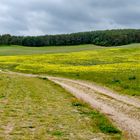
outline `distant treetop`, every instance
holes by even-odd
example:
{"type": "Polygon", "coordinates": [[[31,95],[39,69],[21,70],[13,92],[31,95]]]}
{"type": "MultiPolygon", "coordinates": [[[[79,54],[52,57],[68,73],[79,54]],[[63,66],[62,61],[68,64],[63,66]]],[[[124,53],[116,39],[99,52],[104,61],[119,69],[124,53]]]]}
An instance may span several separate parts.
{"type": "Polygon", "coordinates": [[[51,35],[37,36],[13,36],[8,34],[2,35],[0,35],[0,45],[17,45],[28,46],[32,47],[33,46],[37,47],[42,46],[60,46],[71,45],[90,44],[98,45],[103,46],[116,46],[128,44],[133,43],[140,43],[140,29],[119,29],[115,30],[109,30],[99,31],[83,32],[68,34],[51,35]]]}

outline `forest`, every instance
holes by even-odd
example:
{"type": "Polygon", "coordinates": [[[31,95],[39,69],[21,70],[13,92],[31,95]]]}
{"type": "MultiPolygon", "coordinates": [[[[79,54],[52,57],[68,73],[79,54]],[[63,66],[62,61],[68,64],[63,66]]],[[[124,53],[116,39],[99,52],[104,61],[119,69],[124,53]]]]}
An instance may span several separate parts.
{"type": "Polygon", "coordinates": [[[124,45],[132,43],[140,43],[140,29],[118,29],[116,30],[106,30],[102,31],[102,30],[97,31],[83,32],[67,34],[50,35],[36,36],[15,36],[8,34],[0,35],[0,45],[18,45],[34,47],[45,46],[62,46],[86,44],[92,44],[102,46],[117,46],[124,45]]]}

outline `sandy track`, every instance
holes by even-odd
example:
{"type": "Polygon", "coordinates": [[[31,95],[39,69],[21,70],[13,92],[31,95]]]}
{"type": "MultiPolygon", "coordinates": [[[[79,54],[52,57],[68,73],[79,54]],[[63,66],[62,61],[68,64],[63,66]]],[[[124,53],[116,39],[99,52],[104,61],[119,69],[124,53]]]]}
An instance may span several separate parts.
{"type": "Polygon", "coordinates": [[[130,140],[137,139],[135,140],[140,140],[140,103],[139,99],[138,99],[131,97],[120,95],[106,88],[95,85],[87,82],[76,80],[65,79],[65,78],[48,77],[49,79],[50,80],[60,85],[64,88],[70,92],[75,96],[80,99],[88,103],[94,108],[95,108],[105,114],[114,121],[117,126],[122,129],[130,140]]]}
{"type": "Polygon", "coordinates": [[[30,77],[46,77],[50,80],[60,85],[75,96],[80,99],[88,103],[94,108],[107,115],[110,119],[114,121],[114,122],[119,128],[123,130],[123,132],[127,135],[128,139],[133,140],[140,140],[140,100],[136,98],[128,96],[120,95],[119,94],[114,92],[109,89],[99,86],[98,85],[89,83],[84,81],[74,80],[63,78],[54,77],[48,76],[42,76],[38,75],[26,74],[11,72],[4,72],[0,71],[3,73],[13,74],[30,77]]]}

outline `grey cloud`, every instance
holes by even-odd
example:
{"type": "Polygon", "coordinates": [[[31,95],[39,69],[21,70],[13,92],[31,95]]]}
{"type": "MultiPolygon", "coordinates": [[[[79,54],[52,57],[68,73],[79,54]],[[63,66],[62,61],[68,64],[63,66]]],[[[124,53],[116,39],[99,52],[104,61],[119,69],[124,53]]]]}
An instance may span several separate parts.
{"type": "Polygon", "coordinates": [[[22,0],[16,1],[18,0],[0,0],[0,34],[7,33],[18,35],[30,35],[51,34],[68,33],[75,32],[93,30],[101,29],[124,28],[140,28],[140,2],[137,0],[80,0],[27,0],[29,1],[22,0]]]}

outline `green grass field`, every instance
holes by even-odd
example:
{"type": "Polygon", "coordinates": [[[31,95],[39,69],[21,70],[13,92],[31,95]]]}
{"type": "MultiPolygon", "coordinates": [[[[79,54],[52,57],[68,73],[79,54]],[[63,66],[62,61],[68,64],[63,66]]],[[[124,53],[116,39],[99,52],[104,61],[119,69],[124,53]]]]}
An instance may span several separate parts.
{"type": "MultiPolygon", "coordinates": [[[[92,139],[95,137],[101,137],[107,140],[120,140],[124,138],[121,133],[106,117],[75,98],[59,86],[45,79],[35,78],[29,78],[20,76],[12,75],[0,74],[0,113],[1,111],[0,120],[0,139],[21,139],[26,140],[30,139],[55,140],[61,140],[65,139],[76,140],[86,140],[92,139]]],[[[0,46],[0,69],[29,73],[43,74],[86,80],[110,87],[120,93],[138,97],[140,97],[140,85],[139,87],[140,79],[140,44],[134,44],[118,47],[101,47],[92,45],[88,45],[60,47],[42,47],[36,48],[32,47],[12,46],[0,46]]]]}
{"type": "MultiPolygon", "coordinates": [[[[30,48],[29,47],[30,51],[28,51],[34,55],[21,55],[19,56],[19,52],[21,52],[20,54],[24,54],[23,48],[18,47],[18,56],[4,56],[0,56],[0,69],[9,69],[14,71],[18,71],[22,72],[46,74],[58,76],[67,77],[78,79],[87,80],[101,84],[111,88],[121,93],[125,94],[140,97],[140,85],[139,87],[140,79],[140,44],[132,44],[128,45],[119,47],[99,47],[91,45],[84,45],[76,47],[77,46],[71,47],[73,48],[67,47],[61,47],[60,51],[59,48],[55,50],[55,48],[48,48],[48,50],[53,49],[55,54],[34,54],[38,51],[34,52],[34,48],[30,48]],[[64,51],[61,54],[61,48],[64,51]]],[[[47,53],[47,48],[40,48],[46,50],[42,53],[47,53]]],[[[16,51],[12,54],[16,55],[16,51]]],[[[1,55],[3,54],[1,50],[0,52],[1,55]]],[[[6,52],[9,55],[10,51],[6,52]]]]}
{"type": "Polygon", "coordinates": [[[78,46],[61,46],[63,47],[59,46],[55,47],[56,46],[48,47],[33,47],[17,46],[0,46],[0,56],[8,56],[25,55],[40,54],[44,54],[59,53],[74,52],[82,51],[87,50],[91,50],[100,49],[104,47],[98,47],[94,45],[80,45],[78,46]]]}
{"type": "Polygon", "coordinates": [[[83,103],[79,101],[74,97],[59,86],[51,82],[46,79],[36,78],[28,78],[20,76],[12,75],[0,74],[0,140],[9,140],[7,139],[14,140],[53,140],[88,140],[92,139],[96,137],[102,137],[106,140],[118,140],[122,139],[121,132],[113,126],[109,120],[101,114],[95,110],[91,109],[90,107],[83,103]]]}

